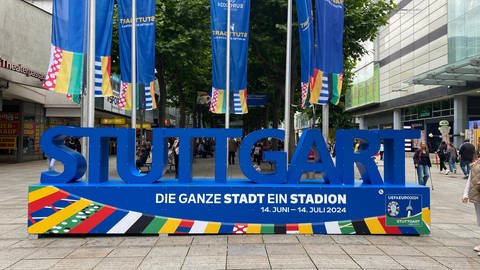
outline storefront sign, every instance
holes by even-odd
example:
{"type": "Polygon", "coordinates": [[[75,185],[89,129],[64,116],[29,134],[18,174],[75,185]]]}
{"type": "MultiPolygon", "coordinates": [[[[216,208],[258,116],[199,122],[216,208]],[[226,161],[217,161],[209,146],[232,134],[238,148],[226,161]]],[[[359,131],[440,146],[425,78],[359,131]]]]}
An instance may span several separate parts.
{"type": "Polygon", "coordinates": [[[136,168],[135,161],[134,129],[57,127],[44,132],[40,143],[44,152],[64,164],[63,172],[49,171],[41,173],[40,184],[31,186],[29,194],[29,233],[36,234],[62,233],[103,234],[214,233],[276,233],[383,234],[429,234],[429,187],[405,183],[405,172],[404,139],[419,138],[420,132],[412,130],[380,130],[376,131],[356,130],[338,130],[336,136],[336,165],[332,160],[321,132],[314,129],[304,131],[289,165],[284,151],[268,151],[264,153],[264,161],[274,163],[275,170],[269,173],[258,172],[253,166],[250,155],[252,148],[257,141],[267,138],[284,139],[284,131],[272,129],[258,130],[243,138],[239,151],[240,168],[247,179],[227,179],[226,152],[227,139],[241,137],[242,129],[152,129],[152,161],[150,173],[142,173],[136,168]],[[211,179],[192,179],[191,140],[201,137],[215,139],[215,177],[211,179]],[[163,168],[167,164],[165,139],[173,137],[179,138],[179,164],[178,179],[168,179],[163,176],[163,168]],[[89,161],[85,159],[82,155],[64,146],[63,141],[64,136],[89,138],[89,161]],[[120,180],[109,179],[108,154],[110,138],[117,138],[117,171],[120,180]],[[378,152],[381,139],[384,145],[384,171],[383,178],[371,156],[378,152]],[[323,174],[323,179],[301,180],[303,172],[317,172],[323,174]],[[313,146],[318,149],[319,161],[308,163],[308,155],[313,146]],[[357,138],[366,144],[358,152],[354,152],[353,141],[357,138]],[[363,180],[355,180],[353,172],[356,164],[363,180]],[[87,166],[89,171],[87,183],[78,181],[85,173],[87,166]],[[406,221],[414,216],[416,221],[406,221]]]}
{"type": "Polygon", "coordinates": [[[0,137],[0,149],[8,149],[13,150],[17,149],[17,137],[0,137]]]}
{"type": "Polygon", "coordinates": [[[119,125],[123,125],[126,124],[126,118],[122,117],[123,118],[101,118],[101,124],[119,125]]]}
{"type": "Polygon", "coordinates": [[[23,66],[21,65],[23,64],[14,64],[9,62],[5,59],[0,56],[0,68],[6,69],[19,73],[23,74],[27,77],[30,77],[35,78],[43,82],[44,79],[46,75],[45,74],[34,71],[27,67],[23,66]]]}

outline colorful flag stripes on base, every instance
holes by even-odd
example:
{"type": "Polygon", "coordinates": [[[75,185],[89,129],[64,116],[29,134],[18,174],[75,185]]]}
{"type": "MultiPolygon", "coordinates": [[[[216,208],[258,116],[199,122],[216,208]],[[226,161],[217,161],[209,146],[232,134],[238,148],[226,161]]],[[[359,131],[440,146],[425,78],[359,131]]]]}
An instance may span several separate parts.
{"type": "Polygon", "coordinates": [[[362,219],[307,223],[269,224],[216,222],[156,216],[106,205],[84,198],[79,197],[52,186],[30,186],[28,202],[28,233],[33,234],[177,234],[355,234],[368,235],[372,234],[419,235],[430,233],[430,208],[423,208],[421,212],[415,215],[420,221],[418,226],[389,226],[386,222],[386,216],[367,217],[362,219]]]}
{"type": "Polygon", "coordinates": [[[98,55],[95,59],[95,97],[109,96],[113,96],[113,93],[111,85],[110,76],[111,73],[110,68],[110,56],[104,56],[98,57],[98,55]]]}
{"type": "Polygon", "coordinates": [[[67,51],[52,45],[51,50],[50,62],[47,74],[43,86],[47,89],[59,93],[73,95],[78,95],[81,93],[83,85],[83,77],[84,55],[83,53],[76,53],[67,51]]]}

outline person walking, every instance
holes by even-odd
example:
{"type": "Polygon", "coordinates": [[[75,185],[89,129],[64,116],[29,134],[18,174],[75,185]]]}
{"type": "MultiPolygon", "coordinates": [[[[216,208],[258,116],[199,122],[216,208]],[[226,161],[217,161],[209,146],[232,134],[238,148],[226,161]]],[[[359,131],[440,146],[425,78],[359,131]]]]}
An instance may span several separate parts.
{"type": "Polygon", "coordinates": [[[172,146],[172,151],[174,159],[175,175],[176,178],[178,178],[178,174],[179,160],[179,140],[180,139],[176,138],[172,146]]]}
{"type": "MultiPolygon", "coordinates": [[[[464,203],[470,202],[474,204],[476,214],[477,224],[480,227],[480,159],[476,159],[478,160],[472,164],[470,173],[464,189],[462,201],[464,203]]],[[[480,245],[476,245],[473,249],[480,257],[480,245]]]]}
{"type": "Polygon", "coordinates": [[[439,147],[436,152],[439,158],[440,170],[441,173],[448,174],[449,172],[447,169],[446,164],[445,166],[446,158],[447,146],[445,141],[442,141],[439,147]]]}
{"type": "Polygon", "coordinates": [[[420,147],[415,153],[413,159],[415,167],[417,172],[418,178],[418,184],[421,185],[425,186],[430,176],[430,172],[431,162],[429,155],[429,151],[428,150],[425,142],[421,142],[420,147]]]}
{"type": "Polygon", "coordinates": [[[455,147],[450,142],[446,155],[449,166],[450,172],[452,172],[456,174],[456,163],[458,159],[457,151],[455,147]]]}
{"type": "Polygon", "coordinates": [[[230,138],[228,142],[228,164],[230,165],[234,165],[235,163],[235,157],[237,150],[238,146],[236,140],[232,138],[230,138]]]}
{"type": "Polygon", "coordinates": [[[474,145],[470,143],[468,139],[465,139],[464,143],[460,146],[459,152],[460,158],[460,166],[464,174],[464,179],[467,179],[470,172],[470,165],[473,161],[475,156],[475,147],[474,145]]]}

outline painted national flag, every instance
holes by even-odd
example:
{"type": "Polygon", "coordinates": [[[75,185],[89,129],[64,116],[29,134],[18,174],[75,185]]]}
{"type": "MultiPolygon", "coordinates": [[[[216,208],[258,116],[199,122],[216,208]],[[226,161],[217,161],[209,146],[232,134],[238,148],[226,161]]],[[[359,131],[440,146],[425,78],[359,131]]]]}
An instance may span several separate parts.
{"type": "Polygon", "coordinates": [[[247,233],[248,225],[249,224],[234,224],[234,226],[232,232],[234,234],[245,234],[247,233]]]}
{"type": "Polygon", "coordinates": [[[125,82],[121,81],[120,97],[118,105],[118,108],[127,110],[131,110],[132,106],[131,102],[132,88],[132,84],[130,83],[125,82]]]}
{"type": "Polygon", "coordinates": [[[110,75],[111,75],[110,64],[111,63],[110,56],[104,56],[98,57],[97,55],[95,62],[95,97],[109,96],[113,96],[113,92],[111,84],[110,75]]]}
{"type": "Polygon", "coordinates": [[[332,73],[331,75],[330,94],[331,94],[330,103],[335,104],[333,105],[338,105],[339,103],[342,91],[343,78],[343,74],[338,74],[332,73]]]}
{"type": "Polygon", "coordinates": [[[149,83],[151,84],[145,86],[145,108],[148,112],[148,110],[152,110],[157,108],[157,105],[155,99],[155,81],[153,81],[149,83]]]}
{"type": "Polygon", "coordinates": [[[299,224],[287,224],[286,227],[286,233],[289,234],[299,234],[299,224]]]}
{"type": "Polygon", "coordinates": [[[301,107],[302,109],[308,106],[309,102],[309,82],[304,83],[303,81],[301,84],[301,107]]]}
{"type": "Polygon", "coordinates": [[[212,88],[212,95],[210,106],[210,112],[218,114],[225,113],[226,110],[225,91],[220,89],[212,88]]]}
{"type": "Polygon", "coordinates": [[[248,113],[247,98],[247,90],[245,89],[243,90],[239,90],[238,92],[234,92],[233,94],[234,98],[234,113],[237,114],[244,114],[248,113]]]}

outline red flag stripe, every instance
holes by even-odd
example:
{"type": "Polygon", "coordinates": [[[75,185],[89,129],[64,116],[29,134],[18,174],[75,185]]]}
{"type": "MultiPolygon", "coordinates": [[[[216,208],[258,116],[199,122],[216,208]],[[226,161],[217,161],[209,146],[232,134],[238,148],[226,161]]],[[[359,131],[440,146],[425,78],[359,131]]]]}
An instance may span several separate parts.
{"type": "Polygon", "coordinates": [[[58,191],[56,192],[51,194],[45,197],[30,203],[29,202],[28,209],[28,213],[30,214],[35,212],[45,207],[46,206],[51,205],[56,202],[67,197],[68,197],[69,194],[62,191],[58,191]]]}
{"type": "Polygon", "coordinates": [[[402,233],[398,227],[390,226],[386,226],[386,220],[385,216],[380,216],[382,217],[378,217],[378,219],[383,227],[387,234],[402,234],[402,233]]]}
{"type": "Polygon", "coordinates": [[[78,234],[87,233],[104,220],[114,212],[116,211],[116,209],[112,207],[108,206],[105,206],[102,208],[94,214],[78,225],[71,229],[68,233],[69,234],[78,234]]]}

